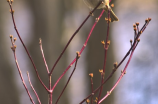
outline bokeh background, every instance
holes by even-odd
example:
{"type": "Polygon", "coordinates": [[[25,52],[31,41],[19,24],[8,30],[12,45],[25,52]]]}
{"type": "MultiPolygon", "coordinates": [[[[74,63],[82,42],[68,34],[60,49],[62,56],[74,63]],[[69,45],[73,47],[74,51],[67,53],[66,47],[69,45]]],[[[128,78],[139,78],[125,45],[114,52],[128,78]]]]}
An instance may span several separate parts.
{"type": "MultiPolygon", "coordinates": [[[[111,0],[115,4],[114,11],[119,18],[119,22],[112,23],[110,27],[110,36],[111,44],[108,53],[106,76],[110,73],[115,61],[119,62],[130,48],[130,44],[129,40],[133,38],[133,23],[138,22],[140,23],[140,27],[143,26],[145,19],[149,17],[153,19],[142,35],[141,40],[127,69],[127,73],[123,78],[112,94],[105,100],[103,104],[158,104],[158,63],[158,46],[157,48],[158,40],[158,0],[111,0]]],[[[82,0],[15,0],[13,7],[15,11],[15,20],[19,31],[36,65],[41,78],[46,85],[48,85],[48,79],[42,58],[39,46],[38,44],[39,38],[42,38],[44,51],[49,68],[51,69],[54,63],[70,37],[86,17],[90,11],[86,6],[82,0]]],[[[76,71],[65,92],[58,104],[77,104],[91,92],[90,83],[90,79],[88,75],[90,73],[94,73],[94,88],[100,85],[100,75],[98,71],[103,65],[103,61],[104,51],[100,41],[105,40],[106,28],[106,23],[103,19],[107,16],[104,14],[97,25],[78,63],[76,71]]],[[[9,6],[6,0],[1,0],[0,3],[0,103],[5,104],[31,104],[26,92],[22,84],[14,61],[13,54],[10,48],[11,45],[9,35],[11,34],[15,37],[17,37],[14,29],[9,11],[9,6]]],[[[77,52],[82,47],[96,17],[100,14],[101,10],[97,10],[91,18],[87,22],[79,32],[66,51],[55,69],[52,79],[52,86],[65,69],[74,58],[77,52]]],[[[26,71],[29,71],[32,82],[43,104],[48,103],[48,96],[46,91],[41,85],[36,77],[35,72],[18,38],[16,43],[17,47],[16,53],[24,79],[36,103],[37,101],[35,96],[31,89],[27,78],[26,71]]],[[[73,68],[73,66],[58,84],[53,93],[53,102],[55,102],[61,92],[61,91],[73,68]]],[[[104,90],[102,96],[113,86],[120,74],[126,62],[124,62],[111,79],[104,86],[104,90]]]]}

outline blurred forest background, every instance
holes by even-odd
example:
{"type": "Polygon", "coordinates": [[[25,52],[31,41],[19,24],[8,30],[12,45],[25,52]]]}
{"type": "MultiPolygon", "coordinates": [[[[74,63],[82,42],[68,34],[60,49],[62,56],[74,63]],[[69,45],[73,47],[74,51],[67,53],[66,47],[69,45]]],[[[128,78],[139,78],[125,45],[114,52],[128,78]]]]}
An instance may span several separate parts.
{"type": "MultiPolygon", "coordinates": [[[[119,22],[111,23],[110,30],[110,36],[111,44],[109,49],[106,70],[106,76],[110,73],[115,61],[120,62],[120,61],[130,47],[129,39],[133,39],[133,23],[138,22],[140,23],[140,27],[144,24],[144,20],[149,17],[153,19],[141,37],[141,40],[135,52],[126,74],[112,94],[105,100],[103,104],[158,104],[158,55],[158,46],[157,48],[158,40],[158,0],[111,0],[115,4],[114,11],[119,18],[119,22]]],[[[51,69],[54,63],[70,37],[86,17],[90,11],[86,6],[82,0],[16,0],[13,4],[14,14],[17,27],[25,44],[26,44],[36,65],[41,78],[46,85],[48,85],[47,73],[42,58],[38,42],[40,37],[42,38],[44,51],[49,68],[51,69]]],[[[79,61],[76,71],[71,80],[64,94],[61,98],[58,104],[77,104],[87,96],[91,92],[89,73],[94,73],[94,89],[100,84],[100,73],[97,71],[103,67],[103,61],[104,51],[100,41],[105,40],[106,28],[106,23],[104,19],[106,15],[104,14],[94,30],[94,31],[79,61]]],[[[9,11],[9,6],[6,0],[1,0],[0,3],[0,104],[31,104],[28,96],[21,82],[14,60],[12,52],[10,48],[11,45],[9,35],[11,34],[15,37],[17,37],[14,29],[9,11]]],[[[101,10],[97,10],[91,18],[87,22],[75,37],[58,64],[53,73],[52,84],[57,80],[64,70],[75,57],[77,51],[79,51],[83,44],[96,18],[100,14],[101,10]]],[[[42,104],[47,104],[48,96],[46,91],[41,85],[36,77],[35,72],[18,38],[16,43],[17,47],[16,53],[24,78],[31,93],[35,101],[37,102],[34,94],[31,89],[27,78],[26,71],[29,71],[32,82],[41,100],[42,104]]],[[[53,93],[53,102],[55,102],[59,95],[73,68],[73,66],[59,83],[53,93]]],[[[125,64],[125,62],[104,86],[103,95],[113,86],[125,64]]]]}

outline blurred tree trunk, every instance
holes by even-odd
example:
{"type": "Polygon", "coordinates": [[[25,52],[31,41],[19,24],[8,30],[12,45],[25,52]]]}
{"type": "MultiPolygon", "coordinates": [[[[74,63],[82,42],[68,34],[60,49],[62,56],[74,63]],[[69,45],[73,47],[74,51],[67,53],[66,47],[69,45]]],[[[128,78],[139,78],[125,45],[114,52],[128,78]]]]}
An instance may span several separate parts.
{"type": "MultiPolygon", "coordinates": [[[[61,39],[63,33],[61,32],[63,31],[62,24],[64,16],[64,2],[61,0],[41,0],[43,1],[35,0],[27,0],[28,4],[30,7],[33,14],[34,22],[32,38],[31,42],[29,46],[29,49],[31,53],[32,58],[33,58],[38,70],[40,76],[44,83],[48,86],[48,78],[46,70],[42,57],[38,43],[39,43],[39,38],[41,38],[43,43],[43,49],[45,54],[46,60],[48,64],[50,70],[59,56],[62,50],[64,45],[62,44],[61,39]]],[[[52,87],[56,81],[62,73],[66,67],[65,64],[65,62],[66,60],[64,55],[59,62],[57,66],[53,72],[52,77],[52,87]]],[[[35,88],[43,104],[47,104],[48,100],[48,95],[44,88],[41,85],[36,77],[36,75],[34,75],[36,80],[34,84],[35,84],[35,88]]],[[[66,78],[62,78],[62,79],[56,87],[54,91],[53,92],[53,103],[54,103],[61,92],[62,89],[65,84],[64,79],[66,78]]],[[[58,104],[68,104],[68,100],[66,95],[65,92],[58,104]]]]}
{"type": "MultiPolygon", "coordinates": [[[[102,40],[106,41],[107,28],[107,24],[104,18],[108,16],[104,14],[100,20],[99,21],[93,32],[88,44],[87,49],[88,49],[87,60],[87,68],[88,66],[87,76],[89,73],[93,73],[94,74],[94,78],[93,79],[94,81],[93,86],[94,84],[94,89],[101,85],[101,74],[99,73],[99,69],[103,69],[104,59],[104,49],[102,44],[101,43],[102,40]]],[[[113,41],[111,39],[111,35],[109,38],[110,42],[111,40],[110,46],[107,53],[107,59],[105,73],[105,80],[107,77],[111,72],[113,67],[114,60],[113,47],[113,41]]],[[[102,95],[100,99],[107,94],[107,90],[108,91],[112,88],[114,81],[114,75],[103,87],[102,95]]],[[[102,102],[104,104],[113,104],[114,97],[114,93],[112,91],[112,93],[107,99],[102,102]]],[[[98,17],[102,10],[96,10],[94,14],[94,18],[98,17]]],[[[89,85],[89,94],[91,91],[91,89],[89,85]]],[[[98,97],[99,92],[94,96],[97,97],[98,97]]],[[[112,28],[110,25],[110,30],[112,30],[112,28]]]]}
{"type": "MultiPolygon", "coordinates": [[[[5,24],[4,18],[6,18],[3,14],[7,12],[5,8],[6,5],[3,4],[8,2],[4,1],[1,1],[0,6],[0,60],[1,58],[0,63],[0,103],[3,104],[19,104],[19,99],[18,95],[19,95],[17,90],[16,88],[16,84],[13,74],[14,68],[15,67],[11,66],[10,60],[11,60],[9,53],[13,52],[11,50],[11,49],[9,50],[10,46],[9,47],[6,43],[6,36],[9,41],[9,34],[5,34],[4,30],[5,24]],[[11,52],[7,52],[8,50],[11,52]]],[[[8,9],[9,11],[9,6],[8,9]]]]}

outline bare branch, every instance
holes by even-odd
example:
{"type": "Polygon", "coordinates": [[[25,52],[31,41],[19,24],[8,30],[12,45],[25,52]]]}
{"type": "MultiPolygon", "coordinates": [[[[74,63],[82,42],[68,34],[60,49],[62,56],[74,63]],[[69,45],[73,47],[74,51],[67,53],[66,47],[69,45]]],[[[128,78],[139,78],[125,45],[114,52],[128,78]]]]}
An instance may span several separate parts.
{"type": "Polygon", "coordinates": [[[33,86],[30,79],[29,72],[27,72],[28,79],[31,87],[35,94],[38,100],[39,104],[41,104],[41,102],[38,95],[33,86]]]}

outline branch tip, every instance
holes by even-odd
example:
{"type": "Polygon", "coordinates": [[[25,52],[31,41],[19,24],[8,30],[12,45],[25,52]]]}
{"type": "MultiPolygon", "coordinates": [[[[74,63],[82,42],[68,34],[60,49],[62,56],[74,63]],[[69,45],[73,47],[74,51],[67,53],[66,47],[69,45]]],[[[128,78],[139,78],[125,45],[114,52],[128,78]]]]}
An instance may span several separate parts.
{"type": "Polygon", "coordinates": [[[114,4],[111,4],[112,9],[114,6],[114,4]]]}
{"type": "Polygon", "coordinates": [[[92,79],[93,77],[93,73],[90,73],[89,75],[92,79]]]}
{"type": "Polygon", "coordinates": [[[42,39],[40,37],[39,39],[39,45],[43,44],[42,43],[42,39]]]}
{"type": "Polygon", "coordinates": [[[134,42],[132,41],[134,40],[130,39],[130,43],[134,42]]]}
{"type": "Polygon", "coordinates": [[[11,4],[15,1],[14,0],[10,0],[11,4]]]}
{"type": "Polygon", "coordinates": [[[133,24],[133,28],[136,28],[136,24],[133,24]]]}
{"type": "Polygon", "coordinates": [[[8,36],[10,37],[11,40],[13,37],[13,35],[8,36]]]}
{"type": "Polygon", "coordinates": [[[145,23],[148,23],[149,21],[148,17],[146,20],[145,18],[145,23]]]}
{"type": "Polygon", "coordinates": [[[118,64],[116,61],[114,64],[114,68],[117,68],[118,64]]]}
{"type": "Polygon", "coordinates": [[[149,21],[151,21],[151,18],[148,18],[149,21]]]}
{"type": "Polygon", "coordinates": [[[139,24],[139,22],[136,22],[137,27],[139,24]]]}
{"type": "Polygon", "coordinates": [[[14,38],[14,43],[17,39],[18,38],[14,38]]]}

